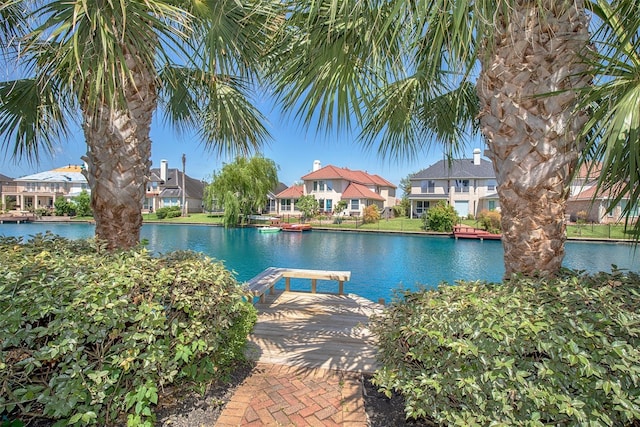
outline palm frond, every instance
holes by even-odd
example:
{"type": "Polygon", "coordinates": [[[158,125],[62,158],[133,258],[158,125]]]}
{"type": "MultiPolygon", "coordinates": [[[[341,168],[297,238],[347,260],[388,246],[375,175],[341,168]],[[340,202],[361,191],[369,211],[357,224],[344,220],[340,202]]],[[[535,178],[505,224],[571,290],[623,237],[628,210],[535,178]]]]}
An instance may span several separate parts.
{"type": "Polygon", "coordinates": [[[625,222],[631,227],[630,221],[635,218],[635,237],[640,240],[640,222],[637,218],[640,198],[640,29],[639,6],[633,1],[625,1],[617,2],[615,7],[603,1],[597,1],[597,12],[602,20],[602,26],[596,34],[597,50],[587,59],[591,74],[599,77],[596,84],[584,97],[581,108],[590,108],[591,116],[585,127],[583,134],[587,141],[583,162],[598,163],[601,170],[595,197],[608,197],[608,212],[613,211],[617,205],[621,205],[625,222]]]}
{"type": "Polygon", "coordinates": [[[378,146],[377,151],[380,157],[395,157],[416,160],[420,154],[426,153],[436,144],[442,145],[447,152],[458,153],[464,148],[465,142],[477,129],[474,117],[478,114],[478,102],[474,85],[468,82],[462,83],[451,89],[442,84],[428,84],[415,76],[404,80],[395,82],[379,93],[377,103],[373,103],[367,112],[365,125],[361,135],[366,147],[378,146]]]}
{"type": "Polygon", "coordinates": [[[27,79],[14,81],[0,82],[0,135],[3,135],[2,147],[16,160],[25,160],[31,163],[37,163],[42,154],[51,154],[54,141],[59,141],[68,135],[68,128],[71,118],[69,113],[70,107],[64,100],[73,100],[61,90],[54,78],[43,84],[41,80],[27,79]]]}

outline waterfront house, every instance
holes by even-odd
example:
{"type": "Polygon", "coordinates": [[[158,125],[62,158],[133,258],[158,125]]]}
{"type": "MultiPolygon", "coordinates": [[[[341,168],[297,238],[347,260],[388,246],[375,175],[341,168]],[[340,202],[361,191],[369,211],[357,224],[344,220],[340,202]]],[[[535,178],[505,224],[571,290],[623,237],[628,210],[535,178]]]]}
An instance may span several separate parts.
{"type": "Polygon", "coordinates": [[[410,213],[410,218],[419,218],[431,207],[442,201],[454,207],[460,217],[476,216],[483,210],[495,210],[499,208],[499,201],[497,191],[497,183],[492,163],[488,160],[482,158],[480,149],[475,149],[471,158],[449,160],[445,159],[441,160],[421,171],[410,176],[411,191],[408,197],[411,206],[410,213]]]}
{"type": "Polygon", "coordinates": [[[84,190],[90,191],[87,181],[82,172],[85,166],[75,165],[67,166],[14,179],[12,183],[2,185],[2,194],[1,198],[3,205],[7,201],[13,203],[15,209],[25,211],[44,208],[53,209],[55,200],[61,197],[68,201],[77,196],[84,190]]]}
{"type": "MultiPolygon", "coordinates": [[[[606,212],[613,201],[609,191],[596,192],[597,183],[600,177],[601,167],[599,164],[594,164],[592,168],[590,165],[584,165],[577,171],[576,175],[572,181],[570,197],[567,202],[567,206],[566,213],[569,221],[574,222],[580,220],[591,223],[617,223],[624,221],[623,216],[623,212],[630,201],[628,196],[623,197],[613,208],[610,212],[606,212]]],[[[640,207],[636,205],[635,209],[632,211],[631,220],[637,220],[639,216],[640,207]]]]}
{"type": "Polygon", "coordinates": [[[264,211],[263,213],[273,215],[277,215],[279,211],[279,203],[278,194],[284,191],[288,188],[286,184],[279,182],[275,188],[267,194],[267,199],[264,211]]]}
{"type": "Polygon", "coordinates": [[[203,195],[205,182],[190,177],[177,168],[169,168],[167,160],[161,160],[160,167],[151,169],[150,178],[146,186],[146,192],[143,207],[143,211],[148,212],[152,212],[160,208],[176,206],[181,207],[185,203],[187,213],[196,213],[203,212],[203,195]]]}
{"type": "Polygon", "coordinates": [[[312,172],[302,177],[302,184],[291,187],[277,195],[279,202],[279,214],[291,213],[300,214],[295,205],[295,201],[303,195],[313,195],[319,204],[320,212],[329,213],[334,213],[334,207],[342,200],[347,201],[347,208],[341,213],[356,216],[361,216],[367,206],[376,205],[382,213],[396,204],[396,186],[387,180],[377,175],[362,171],[338,167],[330,165],[322,167],[320,161],[315,160],[312,172]]]}
{"type": "Polygon", "coordinates": [[[300,211],[296,207],[296,203],[298,199],[304,195],[303,185],[294,185],[287,188],[276,195],[277,205],[277,214],[284,215],[300,215],[300,211]]]}

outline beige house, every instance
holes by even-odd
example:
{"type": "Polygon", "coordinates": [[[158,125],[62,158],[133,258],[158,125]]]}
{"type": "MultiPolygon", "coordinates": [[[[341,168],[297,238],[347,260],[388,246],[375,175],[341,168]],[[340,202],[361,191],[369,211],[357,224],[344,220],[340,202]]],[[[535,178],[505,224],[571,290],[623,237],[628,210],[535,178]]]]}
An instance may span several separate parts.
{"type": "MultiPolygon", "coordinates": [[[[590,169],[588,165],[583,165],[572,182],[570,196],[567,202],[567,208],[566,213],[569,221],[574,222],[578,220],[583,220],[590,223],[616,223],[624,221],[623,212],[630,201],[628,197],[624,198],[613,208],[611,212],[607,212],[608,207],[612,204],[609,191],[598,193],[595,191],[600,174],[600,169],[599,165],[595,166],[590,169]]],[[[632,211],[631,220],[637,220],[640,215],[640,207],[636,205],[635,209],[632,211]]]]}
{"type": "Polygon", "coordinates": [[[431,207],[435,206],[438,202],[443,201],[452,206],[460,217],[476,216],[483,210],[499,210],[499,200],[497,192],[497,183],[492,163],[488,160],[481,158],[481,149],[474,149],[472,158],[449,160],[443,159],[423,170],[410,176],[411,191],[408,197],[411,207],[410,218],[419,218],[431,207]]]}
{"type": "Polygon", "coordinates": [[[181,207],[185,204],[187,213],[196,213],[203,212],[203,195],[205,184],[204,182],[190,177],[176,168],[169,168],[167,160],[161,160],[160,168],[151,168],[150,178],[147,184],[146,192],[143,207],[143,212],[153,212],[160,208],[176,206],[181,207]]]}
{"type": "Polygon", "coordinates": [[[7,200],[15,205],[15,209],[24,211],[45,208],[53,208],[56,199],[62,197],[69,201],[80,194],[83,190],[90,191],[87,181],[82,172],[84,166],[73,165],[63,167],[18,178],[14,179],[12,183],[2,185],[2,193],[1,197],[3,208],[7,200]]]}
{"type": "Polygon", "coordinates": [[[276,196],[279,201],[279,214],[299,213],[295,206],[295,200],[304,195],[313,195],[319,203],[320,212],[333,213],[339,201],[343,200],[347,201],[347,208],[340,214],[348,214],[356,216],[361,216],[367,206],[376,205],[383,212],[396,204],[396,186],[387,180],[377,175],[361,171],[337,167],[332,165],[321,167],[320,161],[316,160],[313,165],[313,171],[302,177],[302,185],[290,187],[276,196]]]}

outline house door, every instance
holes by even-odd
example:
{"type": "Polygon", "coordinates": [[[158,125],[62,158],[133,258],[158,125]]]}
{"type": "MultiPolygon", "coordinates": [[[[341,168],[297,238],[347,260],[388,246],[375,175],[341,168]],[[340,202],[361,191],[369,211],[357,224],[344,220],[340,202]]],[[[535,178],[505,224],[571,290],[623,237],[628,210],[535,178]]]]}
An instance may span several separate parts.
{"type": "Polygon", "coordinates": [[[469,213],[469,201],[455,201],[455,203],[454,207],[459,217],[467,217],[469,213]]]}

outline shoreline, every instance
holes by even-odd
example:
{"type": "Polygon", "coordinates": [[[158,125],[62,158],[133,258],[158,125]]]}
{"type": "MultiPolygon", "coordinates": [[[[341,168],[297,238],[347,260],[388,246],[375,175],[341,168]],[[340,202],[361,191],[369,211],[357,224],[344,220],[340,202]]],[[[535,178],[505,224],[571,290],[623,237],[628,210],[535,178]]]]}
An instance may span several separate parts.
{"type": "MultiPolygon", "coordinates": [[[[333,232],[370,233],[433,237],[452,238],[452,233],[440,232],[418,231],[384,230],[377,230],[346,228],[329,227],[315,226],[312,224],[313,229],[322,231],[333,232]]],[[[632,245],[637,244],[635,240],[631,239],[598,238],[567,236],[567,241],[587,243],[601,243],[624,244],[632,245]]],[[[65,218],[55,217],[41,217],[32,220],[31,222],[36,223],[95,223],[95,220],[77,220],[70,217],[65,218]]],[[[203,226],[222,227],[222,224],[216,223],[178,222],[152,221],[146,220],[143,223],[162,225],[180,225],[203,226]]],[[[256,225],[246,225],[245,228],[256,228],[256,225]]]]}

